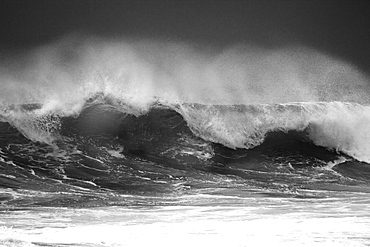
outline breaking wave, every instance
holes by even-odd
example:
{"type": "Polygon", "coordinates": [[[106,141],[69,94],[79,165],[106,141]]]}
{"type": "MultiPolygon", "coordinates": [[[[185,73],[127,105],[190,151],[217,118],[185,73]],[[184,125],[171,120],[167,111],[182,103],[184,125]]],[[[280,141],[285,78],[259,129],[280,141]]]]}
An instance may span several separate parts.
{"type": "MultiPolygon", "coordinates": [[[[150,130],[161,124],[163,129],[163,134],[182,122],[196,136],[210,142],[221,144],[232,149],[252,149],[262,144],[269,132],[285,132],[294,131],[302,133],[302,138],[315,144],[337,152],[344,153],[360,161],[370,162],[370,107],[354,103],[334,102],[298,103],[251,105],[214,105],[192,104],[187,103],[166,105],[158,102],[154,104],[144,112],[131,106],[109,104],[101,99],[95,99],[84,107],[82,113],[91,109],[95,109],[93,114],[82,122],[83,128],[90,126],[111,126],[111,128],[127,128],[126,132],[135,129],[135,125],[145,124],[150,136],[150,130]],[[122,114],[118,119],[113,119],[109,112],[116,112],[122,114]],[[182,121],[172,123],[171,119],[177,113],[182,121]],[[122,125],[123,121],[129,121],[126,119],[135,119],[136,123],[122,125]],[[158,114],[157,118],[152,116],[158,114]]],[[[52,143],[64,138],[60,134],[65,119],[56,113],[50,112],[46,115],[42,114],[42,106],[36,105],[29,105],[16,109],[9,110],[2,114],[3,121],[9,122],[31,140],[52,143]]]]}
{"type": "MultiPolygon", "coordinates": [[[[370,162],[370,128],[369,87],[368,78],[353,66],[334,58],[307,48],[298,47],[275,50],[263,49],[250,46],[238,46],[223,50],[209,49],[205,51],[201,48],[184,44],[145,41],[135,42],[102,41],[96,38],[83,38],[69,37],[57,43],[39,48],[25,54],[11,57],[3,61],[1,71],[0,120],[11,124],[29,139],[53,144],[63,139],[62,131],[64,118],[79,116],[85,110],[95,105],[106,106],[102,112],[114,110],[133,117],[145,116],[156,109],[163,108],[177,112],[194,135],[208,142],[217,143],[233,149],[249,149],[262,145],[268,133],[296,131],[304,133],[305,138],[316,145],[347,154],[360,161],[370,162]]],[[[88,125],[99,123],[99,117],[89,119],[88,125]]]]}

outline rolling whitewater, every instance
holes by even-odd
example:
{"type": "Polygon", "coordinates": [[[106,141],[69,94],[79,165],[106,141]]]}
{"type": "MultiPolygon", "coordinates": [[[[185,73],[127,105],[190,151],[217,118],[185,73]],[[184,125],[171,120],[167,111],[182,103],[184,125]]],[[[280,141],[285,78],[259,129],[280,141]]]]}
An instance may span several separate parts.
{"type": "Polygon", "coordinates": [[[235,246],[244,246],[251,241],[257,244],[304,244],[328,246],[365,246],[370,243],[369,229],[370,175],[370,93],[369,78],[351,64],[307,48],[265,49],[249,46],[238,46],[220,50],[188,45],[149,41],[133,42],[104,41],[97,38],[67,37],[61,41],[20,54],[5,55],[0,68],[1,89],[0,96],[0,244],[8,246],[127,246],[156,243],[166,246],[173,244],[170,240],[192,236],[185,244],[196,244],[202,241],[218,246],[231,243],[235,246]],[[145,230],[148,234],[147,240],[140,237],[145,230]],[[161,239],[166,233],[173,237],[161,239]]]}

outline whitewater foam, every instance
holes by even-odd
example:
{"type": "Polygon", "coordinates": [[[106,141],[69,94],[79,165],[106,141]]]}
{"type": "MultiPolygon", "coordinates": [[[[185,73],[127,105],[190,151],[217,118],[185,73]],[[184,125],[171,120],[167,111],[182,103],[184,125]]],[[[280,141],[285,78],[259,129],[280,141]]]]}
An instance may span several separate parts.
{"type": "Polygon", "coordinates": [[[61,118],[69,116],[78,116],[88,105],[100,103],[111,105],[114,109],[138,116],[146,113],[158,103],[174,109],[182,115],[193,132],[205,140],[220,143],[232,148],[252,148],[262,143],[267,133],[273,131],[307,131],[309,137],[315,144],[345,153],[363,161],[370,161],[369,103],[370,88],[368,77],[354,66],[331,56],[305,47],[296,47],[276,49],[264,49],[248,45],[233,46],[222,50],[212,48],[205,51],[189,44],[152,41],[125,41],[69,36],[57,42],[40,47],[2,63],[0,78],[1,82],[0,99],[0,120],[9,122],[31,140],[51,143],[58,139],[61,118]],[[20,106],[35,104],[39,106],[34,109],[26,109],[20,110],[20,106]]]}
{"type": "Polygon", "coordinates": [[[370,150],[370,106],[363,106],[356,104],[351,104],[339,102],[334,102],[329,105],[325,112],[325,117],[317,117],[312,120],[308,129],[309,137],[315,144],[339,151],[343,152],[361,161],[370,162],[370,155],[369,157],[370,150]]]}
{"type": "Polygon", "coordinates": [[[370,142],[370,107],[352,103],[334,102],[319,102],[317,103],[296,103],[268,105],[230,106],[208,106],[184,104],[180,106],[179,111],[184,117],[192,131],[197,135],[206,140],[222,144],[231,148],[245,148],[249,149],[257,146],[262,143],[269,132],[280,131],[287,132],[292,130],[306,132],[308,138],[317,145],[341,152],[351,156],[361,161],[370,162],[370,142]]]}

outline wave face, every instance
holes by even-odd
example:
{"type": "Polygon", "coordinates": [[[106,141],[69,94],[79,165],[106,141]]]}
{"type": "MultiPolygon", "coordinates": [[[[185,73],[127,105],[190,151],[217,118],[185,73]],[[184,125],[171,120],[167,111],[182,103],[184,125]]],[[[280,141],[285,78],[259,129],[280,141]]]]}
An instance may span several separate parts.
{"type": "Polygon", "coordinates": [[[350,189],[369,192],[363,185],[369,183],[370,143],[370,127],[369,85],[367,77],[351,65],[306,48],[270,50],[247,46],[240,46],[216,52],[216,48],[205,51],[201,47],[157,42],[108,42],[97,39],[73,38],[69,37],[57,43],[5,59],[1,69],[0,112],[0,161],[1,167],[0,186],[14,191],[1,197],[3,204],[20,205],[89,205],[142,203],[139,197],[122,199],[121,195],[153,195],[167,193],[197,193],[201,191],[243,195],[252,189],[287,196],[326,196],[318,192],[314,195],[307,191],[317,190],[334,191],[350,189]]]}
{"type": "MultiPolygon", "coordinates": [[[[370,178],[368,165],[350,157],[362,154],[363,135],[356,141],[350,131],[359,130],[349,123],[344,124],[336,110],[367,111],[364,106],[340,103],[328,103],[244,106],[215,106],[192,104],[168,106],[156,103],[147,112],[139,114],[129,107],[96,102],[86,106],[78,117],[63,117],[51,116],[41,118],[20,132],[7,122],[0,124],[1,131],[0,162],[2,169],[0,183],[2,187],[14,189],[18,192],[2,197],[3,204],[17,205],[76,206],[143,204],[152,203],[147,197],[160,194],[189,194],[202,192],[244,196],[246,188],[277,196],[302,197],[312,197],[312,190],[336,191],[341,190],[358,190],[363,193],[370,178]],[[44,139],[52,143],[32,141],[21,134],[36,130],[31,136],[44,139]],[[142,199],[122,199],[122,195],[146,196],[142,199]],[[329,112],[331,117],[323,117],[329,112]]],[[[23,111],[33,117],[39,109],[34,105],[23,111]]],[[[325,197],[321,191],[313,196],[325,197]]]]}

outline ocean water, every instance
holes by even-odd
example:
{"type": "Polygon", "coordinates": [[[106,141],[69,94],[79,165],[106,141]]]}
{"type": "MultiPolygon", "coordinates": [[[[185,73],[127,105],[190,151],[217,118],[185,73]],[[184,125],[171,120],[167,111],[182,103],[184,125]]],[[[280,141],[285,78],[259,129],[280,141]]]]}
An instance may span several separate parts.
{"type": "Polygon", "coordinates": [[[179,44],[148,41],[127,42],[69,37],[58,42],[22,53],[6,55],[1,65],[0,121],[0,246],[171,246],[175,245],[249,246],[253,245],[302,246],[370,246],[370,128],[369,81],[367,76],[353,65],[311,49],[300,47],[269,50],[250,46],[237,46],[222,50],[179,44]]]}

